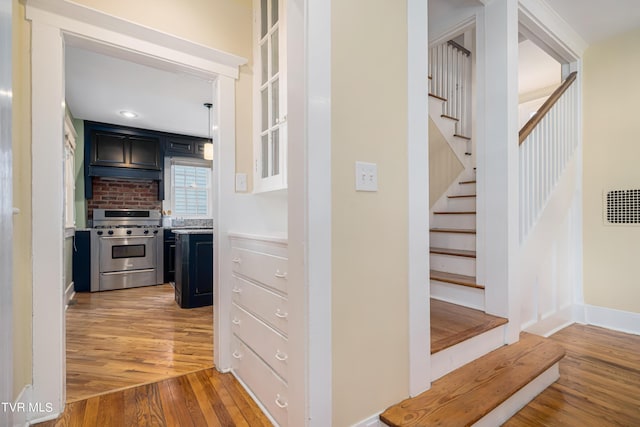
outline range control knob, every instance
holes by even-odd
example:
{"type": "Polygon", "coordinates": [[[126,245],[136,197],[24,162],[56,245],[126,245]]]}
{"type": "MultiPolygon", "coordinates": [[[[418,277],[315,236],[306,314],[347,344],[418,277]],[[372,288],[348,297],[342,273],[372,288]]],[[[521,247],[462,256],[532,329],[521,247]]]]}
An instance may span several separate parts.
{"type": "Polygon", "coordinates": [[[147,235],[145,234],[149,234],[149,230],[144,230],[144,234],[147,235]]]}
{"type": "Polygon", "coordinates": [[[103,235],[103,231],[97,231],[97,235],[103,235]]]}
{"type": "Polygon", "coordinates": [[[108,233],[109,235],[113,235],[114,233],[114,231],[113,230],[109,230],[108,233]]]}
{"type": "Polygon", "coordinates": [[[154,234],[158,234],[158,230],[154,230],[153,233],[154,234]]]}
{"type": "Polygon", "coordinates": [[[132,232],[131,230],[127,230],[126,233],[127,234],[129,235],[133,233],[132,232]]]}

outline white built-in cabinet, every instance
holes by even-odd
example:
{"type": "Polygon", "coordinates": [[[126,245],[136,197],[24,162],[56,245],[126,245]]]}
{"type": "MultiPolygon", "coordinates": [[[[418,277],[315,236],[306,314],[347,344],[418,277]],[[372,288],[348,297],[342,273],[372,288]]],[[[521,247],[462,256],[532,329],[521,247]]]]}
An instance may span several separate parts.
{"type": "Polygon", "coordinates": [[[281,426],[289,426],[289,394],[288,390],[289,372],[289,364],[293,356],[288,338],[289,325],[288,294],[288,262],[287,241],[281,238],[249,237],[238,234],[230,234],[232,281],[231,331],[232,330],[231,350],[232,369],[235,375],[250,391],[275,422],[281,426]]]}
{"type": "Polygon", "coordinates": [[[254,192],[263,192],[283,189],[287,188],[287,132],[286,41],[285,0],[254,0],[254,59],[255,63],[254,72],[254,136],[254,192]]]}

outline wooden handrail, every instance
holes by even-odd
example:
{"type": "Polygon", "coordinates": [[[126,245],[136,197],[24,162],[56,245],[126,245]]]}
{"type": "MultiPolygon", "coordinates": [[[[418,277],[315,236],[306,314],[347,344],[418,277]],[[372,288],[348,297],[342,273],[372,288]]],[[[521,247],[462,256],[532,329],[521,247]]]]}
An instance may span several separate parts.
{"type": "Polygon", "coordinates": [[[449,40],[447,43],[457,49],[461,51],[464,55],[469,56],[471,55],[471,52],[463,46],[456,42],[452,40],[449,40]]]}
{"type": "Polygon", "coordinates": [[[534,116],[530,118],[528,122],[523,126],[519,133],[519,145],[521,145],[524,141],[560,98],[576,79],[577,75],[577,71],[573,71],[565,80],[549,97],[538,110],[534,116]]]}

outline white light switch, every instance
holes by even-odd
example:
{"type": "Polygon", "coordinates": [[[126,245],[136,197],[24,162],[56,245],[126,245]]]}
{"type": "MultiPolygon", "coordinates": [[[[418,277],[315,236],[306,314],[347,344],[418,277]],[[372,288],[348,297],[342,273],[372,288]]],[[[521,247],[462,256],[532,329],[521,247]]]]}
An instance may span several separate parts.
{"type": "Polygon", "coordinates": [[[357,161],[355,163],[355,183],[356,191],[365,191],[374,192],[378,190],[378,183],[377,164],[357,161]]]}
{"type": "Polygon", "coordinates": [[[247,190],[247,174],[243,173],[236,173],[235,178],[235,191],[238,192],[246,192],[247,190]]]}

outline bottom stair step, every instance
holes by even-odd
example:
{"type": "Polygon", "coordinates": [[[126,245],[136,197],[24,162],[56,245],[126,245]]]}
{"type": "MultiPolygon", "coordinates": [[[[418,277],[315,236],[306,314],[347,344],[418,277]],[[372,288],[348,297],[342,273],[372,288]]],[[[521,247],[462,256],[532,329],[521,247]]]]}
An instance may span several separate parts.
{"type": "Polygon", "coordinates": [[[445,426],[471,426],[504,403],[513,395],[550,369],[564,357],[565,351],[563,347],[549,339],[526,333],[522,333],[517,343],[499,348],[448,374],[433,383],[431,389],[413,398],[407,399],[389,408],[380,415],[380,419],[390,427],[445,426]]]}
{"type": "Polygon", "coordinates": [[[480,289],[484,289],[484,286],[476,283],[476,279],[475,277],[446,272],[434,270],[430,270],[430,279],[433,280],[465,286],[480,289]]]}

